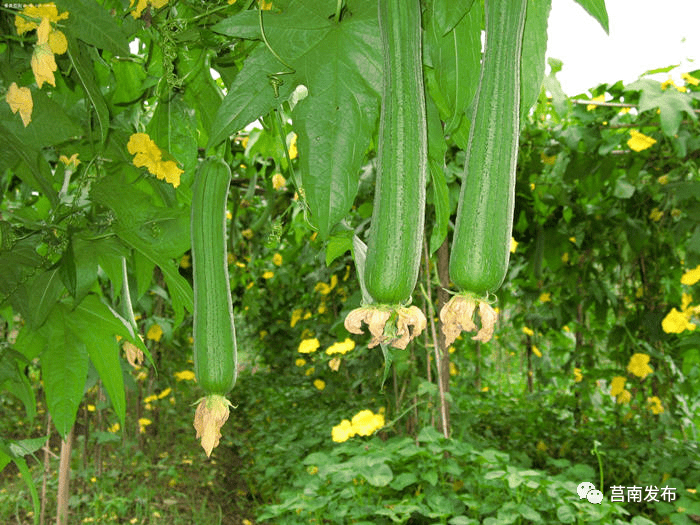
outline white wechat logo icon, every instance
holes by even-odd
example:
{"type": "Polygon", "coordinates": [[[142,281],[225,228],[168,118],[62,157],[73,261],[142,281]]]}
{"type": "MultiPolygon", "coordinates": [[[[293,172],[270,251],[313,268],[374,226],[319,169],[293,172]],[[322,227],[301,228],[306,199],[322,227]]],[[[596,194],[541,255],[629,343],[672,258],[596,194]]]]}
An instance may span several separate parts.
{"type": "Polygon", "coordinates": [[[603,493],[600,491],[595,489],[595,487],[592,483],[588,482],[583,482],[578,485],[577,490],[580,499],[586,498],[590,503],[597,504],[601,504],[603,497],[603,493]]]}

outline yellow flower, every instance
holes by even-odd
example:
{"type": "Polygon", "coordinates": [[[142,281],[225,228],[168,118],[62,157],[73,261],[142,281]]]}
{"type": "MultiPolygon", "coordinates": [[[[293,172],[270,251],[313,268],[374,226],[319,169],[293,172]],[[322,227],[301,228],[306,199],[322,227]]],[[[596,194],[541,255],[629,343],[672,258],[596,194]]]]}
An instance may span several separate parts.
{"type": "Polygon", "coordinates": [[[610,396],[616,397],[624,391],[624,386],[627,378],[620,376],[615,376],[611,381],[611,385],[610,396]]]}
{"type": "Polygon", "coordinates": [[[547,445],[541,440],[537,442],[536,449],[541,452],[546,452],[548,449],[547,445]]]}
{"type": "Polygon", "coordinates": [[[77,167],[81,162],[78,158],[79,154],[78,153],[74,153],[70,158],[65,155],[60,155],[59,157],[59,161],[63,163],[64,165],[68,167],[68,166],[77,167]]]}
{"type": "Polygon", "coordinates": [[[279,267],[280,266],[283,264],[283,258],[281,254],[277,253],[275,253],[272,258],[272,263],[279,267]]]}
{"type": "Polygon", "coordinates": [[[172,184],[176,189],[180,183],[180,176],[184,171],[176,166],[178,165],[172,160],[158,162],[156,165],[155,170],[150,172],[160,180],[164,180],[168,183],[172,184]]]}
{"type": "Polygon", "coordinates": [[[523,327],[522,330],[523,333],[529,336],[533,336],[534,334],[534,333],[531,329],[527,327],[523,327]]]}
{"type": "Polygon", "coordinates": [[[657,208],[653,208],[649,214],[649,218],[655,222],[657,222],[663,217],[664,213],[657,208]]]}
{"type": "Polygon", "coordinates": [[[313,338],[311,339],[306,339],[301,342],[298,348],[298,353],[306,353],[306,354],[315,352],[319,348],[320,344],[317,338],[313,338]]]}
{"type": "Polygon", "coordinates": [[[270,271],[265,271],[262,276],[265,279],[270,279],[274,277],[274,272],[270,271]]]}
{"type": "Polygon", "coordinates": [[[661,88],[662,90],[666,90],[669,87],[676,87],[676,85],[672,78],[670,76],[667,80],[662,83],[661,84],[661,88]]]}
{"type": "Polygon", "coordinates": [[[574,368],[574,381],[577,382],[577,383],[582,381],[583,379],[582,373],[580,368],[574,368]]]}
{"type": "Polygon", "coordinates": [[[619,404],[626,404],[630,402],[631,398],[631,393],[627,390],[623,390],[616,398],[616,402],[619,404]]]}
{"type": "Polygon", "coordinates": [[[148,425],[152,424],[152,420],[145,418],[141,418],[138,420],[139,428],[139,432],[143,434],[144,432],[145,434],[145,429],[148,425]]]}
{"type": "Polygon", "coordinates": [[[53,29],[49,32],[48,39],[48,43],[51,50],[54,54],[60,55],[66,53],[68,47],[68,43],[64,33],[59,30],[53,29]]]}
{"type": "Polygon", "coordinates": [[[189,254],[185,254],[181,257],[180,262],[180,267],[184,268],[188,268],[191,267],[191,259],[189,254]]]}
{"type": "Polygon", "coordinates": [[[285,187],[286,183],[286,181],[284,177],[279,173],[275,173],[272,178],[272,182],[274,190],[279,190],[285,187]]]}
{"type": "Polygon", "coordinates": [[[292,313],[290,324],[291,327],[294,327],[298,321],[302,319],[303,310],[301,309],[295,309],[292,313]]]}
{"type": "Polygon", "coordinates": [[[540,350],[534,345],[532,345],[532,353],[534,354],[539,358],[543,357],[542,356],[542,354],[540,350]]]}
{"type": "Polygon", "coordinates": [[[682,72],[681,77],[685,82],[694,86],[698,86],[700,83],[700,79],[694,77],[687,73],[683,73],[682,72]]]}
{"type": "Polygon", "coordinates": [[[127,149],[130,154],[134,155],[132,162],[136,167],[146,167],[150,173],[154,175],[160,180],[164,180],[177,188],[180,183],[180,176],[183,172],[173,160],[162,161],[162,152],[148,134],[144,133],[136,133],[131,135],[127,145],[127,149]]]}
{"type": "Polygon", "coordinates": [[[156,341],[160,341],[163,334],[162,328],[158,324],[154,324],[150,326],[148,331],[146,335],[147,338],[156,341]]]}
{"type": "Polygon", "coordinates": [[[310,367],[305,371],[305,375],[308,376],[310,376],[314,374],[315,372],[315,367],[310,367]]]}
{"type": "MultiPolygon", "coordinates": [[[[604,102],[605,100],[605,94],[592,98],[591,102],[604,102]]],[[[596,104],[588,104],[586,107],[587,111],[590,111],[594,109],[599,105],[596,104]]]]}
{"type": "Polygon", "coordinates": [[[328,295],[332,289],[330,285],[322,282],[315,284],[314,292],[315,291],[319,292],[322,295],[328,295]]]}
{"type": "Polygon", "coordinates": [[[646,399],[649,405],[649,409],[656,415],[663,413],[664,409],[661,400],[657,396],[653,396],[646,399]]]}
{"type": "Polygon", "coordinates": [[[169,387],[162,391],[157,395],[158,399],[162,399],[166,397],[171,393],[172,389],[169,387]]]}
{"type": "Polygon", "coordinates": [[[21,13],[15,16],[15,26],[19,36],[27,32],[38,28],[39,24],[29,18],[40,19],[46,18],[51,22],[56,23],[69,17],[69,12],[58,13],[58,9],[54,2],[50,2],[37,5],[29,4],[25,5],[21,13]]]}
{"type": "Polygon", "coordinates": [[[338,371],[339,368],[341,363],[341,359],[338,357],[333,357],[329,362],[329,368],[334,371],[338,371]]]}
{"type": "Polygon", "coordinates": [[[449,364],[449,372],[450,376],[454,376],[458,375],[458,371],[456,366],[452,360],[449,364]]]}
{"type": "Polygon", "coordinates": [[[551,293],[547,292],[544,292],[540,295],[539,300],[539,301],[543,303],[550,302],[551,300],[551,293]]]}
{"type": "Polygon", "coordinates": [[[19,113],[25,128],[31,121],[31,117],[33,109],[33,101],[31,91],[26,87],[19,87],[14,81],[10,86],[6,96],[6,101],[10,107],[13,113],[19,113]]]}
{"type": "Polygon", "coordinates": [[[568,240],[573,243],[575,244],[576,242],[576,237],[574,236],[570,236],[568,240]]]}
{"type": "Polygon", "coordinates": [[[332,440],[335,442],[345,442],[351,437],[355,435],[352,425],[350,421],[344,418],[339,425],[337,425],[332,428],[332,440]]]}
{"type": "Polygon", "coordinates": [[[633,151],[638,152],[642,151],[652,146],[658,141],[641,133],[635,130],[630,130],[631,138],[627,142],[628,145],[633,151]]]}
{"type": "Polygon", "coordinates": [[[248,228],[249,229],[242,230],[241,233],[243,237],[249,240],[252,239],[254,234],[253,233],[252,229],[248,228]]]}
{"type": "Polygon", "coordinates": [[[690,322],[688,318],[688,315],[673,308],[662,321],[662,328],[664,332],[678,334],[688,330],[695,330],[696,325],[690,322]]]}
{"type": "MultiPolygon", "coordinates": [[[[135,10],[131,12],[132,18],[136,19],[140,17],[142,13],[148,6],[150,4],[153,8],[158,9],[164,6],[168,3],[168,0],[138,0],[135,10]]],[[[132,7],[134,3],[134,0],[130,0],[130,7],[132,7]]]]}
{"type": "Polygon", "coordinates": [[[54,72],[57,68],[54,55],[48,42],[48,36],[50,29],[49,18],[43,18],[41,23],[37,31],[38,39],[31,58],[31,66],[38,86],[40,89],[45,81],[55,87],[55,81],[54,72]]]}
{"type": "Polygon", "coordinates": [[[143,399],[143,403],[147,405],[154,401],[156,401],[158,398],[156,394],[148,396],[147,397],[143,399]]]}
{"type": "Polygon", "coordinates": [[[326,354],[329,355],[340,353],[338,354],[345,354],[355,348],[355,343],[351,338],[347,338],[342,342],[336,342],[326,349],[326,354]]]}
{"type": "Polygon", "coordinates": [[[362,410],[354,416],[351,421],[352,427],[356,434],[362,436],[368,436],[384,426],[385,422],[383,414],[375,414],[369,410],[362,410]]]}
{"type": "Polygon", "coordinates": [[[681,284],[688,285],[693,285],[697,283],[700,279],[700,264],[697,267],[691,270],[686,271],[681,278],[681,284]]]}
{"type": "Polygon", "coordinates": [[[289,147],[289,156],[292,160],[296,158],[297,158],[298,154],[297,145],[297,135],[293,132],[289,147]]]}
{"type": "Polygon", "coordinates": [[[666,185],[669,181],[669,176],[667,175],[663,175],[659,177],[658,176],[657,182],[662,185],[666,185]]]}
{"type": "Polygon", "coordinates": [[[569,261],[569,256],[568,252],[566,252],[562,255],[561,259],[563,263],[568,263],[569,261]]]}
{"type": "Polygon", "coordinates": [[[631,358],[627,368],[627,371],[643,379],[648,375],[652,373],[653,369],[648,365],[650,358],[647,354],[641,353],[635,353],[631,358]]]}
{"type": "Polygon", "coordinates": [[[623,107],[619,112],[619,114],[625,114],[629,113],[632,108],[630,107],[623,107]]]}
{"type": "Polygon", "coordinates": [[[518,245],[519,243],[512,237],[511,236],[510,249],[510,253],[515,253],[518,245]]]}
{"type": "Polygon", "coordinates": [[[298,367],[302,367],[306,364],[306,360],[303,358],[297,358],[295,361],[295,365],[298,367]]]}
{"type": "Polygon", "coordinates": [[[174,377],[175,377],[177,381],[181,381],[186,380],[190,381],[195,380],[195,375],[193,371],[185,370],[186,371],[176,372],[174,373],[174,377]]]}
{"type": "Polygon", "coordinates": [[[326,384],[325,383],[322,379],[315,379],[313,383],[313,384],[317,389],[321,391],[324,389],[325,389],[326,384]]]}
{"type": "Polygon", "coordinates": [[[117,422],[107,428],[108,432],[113,433],[115,433],[119,431],[120,429],[120,424],[117,422]]]}

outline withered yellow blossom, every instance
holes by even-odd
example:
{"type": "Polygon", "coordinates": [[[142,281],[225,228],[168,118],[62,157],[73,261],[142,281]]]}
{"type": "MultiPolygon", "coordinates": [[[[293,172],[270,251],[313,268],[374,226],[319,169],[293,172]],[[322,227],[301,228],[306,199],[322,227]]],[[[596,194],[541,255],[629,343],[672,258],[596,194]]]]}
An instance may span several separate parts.
{"type": "Polygon", "coordinates": [[[31,91],[26,87],[19,87],[14,81],[10,86],[6,96],[6,101],[14,114],[19,111],[20,116],[25,127],[31,122],[31,117],[33,109],[33,101],[31,91]]]}

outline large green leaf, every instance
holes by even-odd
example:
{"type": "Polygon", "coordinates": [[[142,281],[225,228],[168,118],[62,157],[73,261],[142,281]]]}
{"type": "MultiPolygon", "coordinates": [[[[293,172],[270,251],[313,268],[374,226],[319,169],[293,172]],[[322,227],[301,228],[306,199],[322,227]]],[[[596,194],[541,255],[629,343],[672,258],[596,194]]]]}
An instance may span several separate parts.
{"type": "Polygon", "coordinates": [[[284,76],[284,82],[279,89],[279,96],[275,98],[275,93],[269,81],[268,74],[279,72],[282,67],[270,52],[262,45],[258,45],[251,53],[240,71],[231,85],[214,118],[209,134],[209,148],[217,145],[263,115],[268,113],[291,94],[296,84],[294,76],[284,76]]]}
{"type": "Polygon", "coordinates": [[[445,35],[457,25],[469,11],[473,6],[475,0],[433,0],[432,5],[432,11],[437,25],[440,29],[441,36],[445,35]]]}
{"type": "Polygon", "coordinates": [[[444,173],[445,163],[446,144],[444,139],[443,132],[437,108],[429,97],[426,101],[427,116],[429,171],[431,176],[432,200],[435,210],[435,221],[430,238],[430,254],[434,253],[444,241],[447,235],[450,213],[449,191],[444,173]]]}
{"type": "Polygon", "coordinates": [[[93,64],[88,55],[87,46],[73,38],[69,45],[68,55],[74,68],[75,74],[85,91],[86,96],[94,110],[97,118],[97,124],[99,128],[100,139],[103,144],[106,139],[109,128],[109,109],[95,78],[93,64]]]}
{"type": "Polygon", "coordinates": [[[194,301],[192,288],[185,278],[179,274],[177,265],[171,260],[164,259],[152,246],[138,237],[131,232],[126,231],[119,235],[124,242],[138,252],[152,263],[158,265],[162,272],[169,291],[173,309],[175,313],[174,324],[179,325],[182,321],[184,317],[184,308],[193,313],[193,307],[194,301]]]}
{"type": "Polygon", "coordinates": [[[56,268],[39,274],[28,284],[28,310],[23,313],[34,328],[38,328],[43,324],[65,289],[65,288],[60,276],[60,268],[56,268]]]}
{"type": "Polygon", "coordinates": [[[69,17],[64,23],[66,33],[98,48],[106,50],[115,55],[129,55],[129,50],[128,46],[129,36],[122,28],[117,17],[113,15],[103,6],[93,0],[56,0],[60,11],[69,11],[69,17]]]}
{"type": "MultiPolygon", "coordinates": [[[[40,151],[33,149],[23,142],[21,138],[15,136],[10,133],[3,133],[4,145],[15,151],[24,162],[14,168],[14,174],[18,177],[31,188],[42,193],[50,201],[52,205],[58,204],[58,192],[52,187],[52,170],[49,164],[40,151]]],[[[4,132],[2,124],[0,125],[0,132],[4,132]]]]}
{"type": "MultiPolygon", "coordinates": [[[[267,39],[273,50],[294,69],[294,74],[277,76],[284,82],[276,99],[267,75],[290,71],[263,45],[259,45],[245,63],[221,106],[209,143],[217,142],[274,108],[299,82],[308,88],[308,96],[296,105],[293,112],[293,121],[299,137],[298,146],[304,194],[321,239],[327,239],[331,229],[348,211],[356,194],[359,172],[377,122],[381,71],[381,44],[378,31],[376,2],[369,0],[357,0],[338,22],[334,19],[336,1],[291,0],[281,14],[264,13],[264,26],[267,39]]],[[[231,36],[260,39],[258,12],[239,14],[215,26],[215,30],[231,36]]]]}
{"type": "Polygon", "coordinates": [[[641,113],[648,110],[658,109],[660,113],[661,128],[666,136],[673,137],[677,134],[679,128],[683,117],[683,112],[695,121],[697,121],[697,116],[691,105],[691,97],[686,93],[682,93],[675,89],[670,89],[662,90],[660,82],[649,79],[642,79],[626,87],[629,90],[641,90],[641,95],[638,108],[641,113]]]}
{"type": "Polygon", "coordinates": [[[523,35],[521,66],[521,128],[525,117],[537,100],[541,90],[545,69],[545,57],[547,46],[547,26],[549,14],[551,7],[551,0],[528,1],[526,20],[523,35]]]}
{"type": "Polygon", "coordinates": [[[31,312],[27,283],[39,272],[44,260],[36,251],[37,239],[30,237],[19,241],[9,250],[0,252],[0,305],[8,301],[17,312],[31,312]]]}
{"type": "MultiPolygon", "coordinates": [[[[95,367],[109,396],[113,407],[123,426],[125,418],[125,397],[123,377],[119,353],[119,348],[115,335],[122,335],[128,332],[126,326],[117,319],[109,308],[101,302],[97,296],[90,295],[65,319],[71,331],[84,343],[91,361],[95,367]]],[[[137,339],[131,333],[129,338],[135,345],[137,339]]]]}
{"type": "Polygon", "coordinates": [[[609,24],[607,11],[605,5],[605,0],[574,0],[579,4],[594,18],[598,21],[605,32],[609,34],[609,24]]]}
{"type": "Polygon", "coordinates": [[[23,148],[37,153],[43,148],[61,143],[82,135],[85,131],[66,112],[62,106],[46,94],[46,90],[32,89],[33,108],[32,113],[32,121],[25,127],[18,115],[13,115],[7,103],[0,104],[0,124],[6,128],[8,134],[19,140],[23,148]]]}
{"type": "Polygon", "coordinates": [[[66,317],[69,313],[68,309],[61,305],[53,310],[47,321],[50,336],[49,341],[41,356],[41,363],[43,383],[46,394],[47,406],[55,426],[60,435],[64,440],[74,423],[78,408],[83,396],[88,369],[88,355],[85,345],[70,328],[67,324],[66,317]]]}
{"type": "Polygon", "coordinates": [[[22,353],[8,348],[0,349],[0,391],[6,391],[18,398],[24,405],[28,418],[33,419],[36,413],[36,402],[32,386],[28,378],[24,373],[24,369],[29,361],[22,353]]]}
{"type": "Polygon", "coordinates": [[[433,9],[426,21],[424,60],[428,66],[426,77],[428,89],[440,112],[440,116],[445,122],[445,135],[452,135],[461,148],[466,148],[466,140],[469,124],[466,112],[471,103],[479,84],[481,51],[481,31],[483,24],[483,10],[479,3],[474,4],[467,14],[445,35],[439,22],[441,15],[437,8],[443,9],[436,1],[433,9]]]}

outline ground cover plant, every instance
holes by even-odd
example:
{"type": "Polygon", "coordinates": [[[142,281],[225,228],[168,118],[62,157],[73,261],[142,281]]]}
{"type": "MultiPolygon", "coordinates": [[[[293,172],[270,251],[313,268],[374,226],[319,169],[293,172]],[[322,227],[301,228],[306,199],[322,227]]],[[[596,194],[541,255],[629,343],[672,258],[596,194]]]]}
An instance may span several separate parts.
{"type": "MultiPolygon", "coordinates": [[[[0,155],[0,520],[4,523],[225,523],[505,524],[512,523],[689,524],[700,521],[700,455],[698,449],[700,358],[697,289],[700,284],[699,73],[671,66],[642,74],[637,82],[593,86],[588,93],[565,96],[556,79],[561,62],[543,62],[549,2],[510,1],[504,18],[498,1],[337,1],[61,1],[43,4],[5,4],[0,7],[0,128],[7,143],[0,155]]],[[[578,1],[607,30],[603,1],[578,1]]]]}

